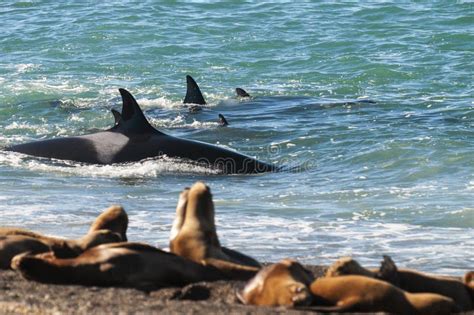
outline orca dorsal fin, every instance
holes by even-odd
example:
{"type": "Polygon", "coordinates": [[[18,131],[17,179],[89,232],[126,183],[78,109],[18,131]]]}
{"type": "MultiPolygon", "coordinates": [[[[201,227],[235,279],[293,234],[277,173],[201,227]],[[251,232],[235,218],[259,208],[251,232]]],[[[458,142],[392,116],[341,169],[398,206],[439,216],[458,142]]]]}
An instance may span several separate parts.
{"type": "Polygon", "coordinates": [[[144,115],[141,109],[132,94],[126,90],[120,87],[119,91],[121,95],[123,103],[120,123],[119,128],[126,132],[135,133],[158,132],[154,127],[152,127],[144,115]]]}
{"type": "Polygon", "coordinates": [[[219,113],[218,115],[219,119],[219,126],[220,126],[224,127],[229,125],[226,119],[223,115],[219,113]]]}
{"type": "Polygon", "coordinates": [[[114,123],[115,125],[116,126],[120,124],[122,120],[122,116],[121,116],[120,112],[116,111],[118,110],[112,109],[111,110],[111,111],[114,117],[115,121],[114,123]]]}
{"type": "Polygon", "coordinates": [[[187,75],[186,78],[187,84],[187,88],[186,95],[183,101],[184,105],[190,103],[202,105],[206,104],[206,102],[201,92],[199,87],[195,81],[191,76],[187,75]]]}
{"type": "Polygon", "coordinates": [[[235,90],[238,97],[250,97],[250,96],[244,89],[240,88],[236,88],[235,90]]]}

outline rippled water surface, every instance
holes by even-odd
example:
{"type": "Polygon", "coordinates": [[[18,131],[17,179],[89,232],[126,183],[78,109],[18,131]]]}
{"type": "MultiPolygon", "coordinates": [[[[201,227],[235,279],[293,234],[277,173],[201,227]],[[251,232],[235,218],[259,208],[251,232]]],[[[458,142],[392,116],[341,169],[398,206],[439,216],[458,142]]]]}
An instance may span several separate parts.
{"type": "Polygon", "coordinates": [[[0,151],[0,225],[22,226],[49,234],[77,237],[84,233],[95,216],[113,202],[123,204],[130,216],[130,239],[166,247],[179,191],[200,179],[210,184],[215,202],[219,237],[224,245],[243,251],[265,262],[291,256],[305,263],[326,264],[343,255],[352,255],[364,264],[375,265],[388,253],[401,266],[459,275],[474,266],[474,88],[474,4],[460,1],[449,4],[402,4],[385,2],[377,4],[245,3],[157,3],[153,1],[91,3],[68,1],[1,1],[0,14],[0,147],[45,138],[89,133],[112,126],[111,108],[120,109],[119,87],[127,88],[135,95],[152,124],[167,134],[222,145],[279,165],[305,166],[303,172],[266,174],[255,176],[223,176],[169,159],[158,159],[124,165],[98,166],[40,159],[0,151]],[[182,105],[186,74],[192,74],[199,84],[209,104],[201,113],[192,114],[182,105]],[[254,97],[246,100],[235,99],[234,88],[243,87],[254,97]],[[217,126],[217,113],[223,113],[231,125],[225,129],[217,126]],[[349,103],[356,100],[372,100],[377,102],[349,103]]]}

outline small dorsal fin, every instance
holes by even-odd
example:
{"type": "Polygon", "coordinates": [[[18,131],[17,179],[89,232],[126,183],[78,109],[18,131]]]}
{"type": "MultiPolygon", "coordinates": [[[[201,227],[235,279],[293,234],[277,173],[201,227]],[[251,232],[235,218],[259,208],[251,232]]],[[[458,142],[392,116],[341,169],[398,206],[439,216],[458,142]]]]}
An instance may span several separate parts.
{"type": "Polygon", "coordinates": [[[120,112],[116,111],[118,110],[112,109],[111,110],[111,111],[114,117],[115,121],[115,123],[114,123],[116,126],[119,125],[122,120],[122,116],[121,116],[120,112]]]}
{"type": "Polygon", "coordinates": [[[227,126],[229,125],[226,119],[222,114],[218,114],[219,120],[219,125],[223,127],[227,126]]]}
{"type": "Polygon", "coordinates": [[[187,83],[187,88],[186,95],[183,101],[184,105],[190,103],[202,105],[206,104],[206,102],[201,92],[199,87],[195,81],[191,76],[187,75],[186,77],[187,83]]]}
{"type": "Polygon", "coordinates": [[[236,88],[235,90],[238,97],[250,97],[250,96],[244,89],[240,88],[236,88]]]}
{"type": "Polygon", "coordinates": [[[159,132],[149,124],[149,123],[135,99],[126,89],[120,88],[119,90],[122,97],[123,104],[122,107],[121,122],[120,129],[127,132],[139,133],[152,132],[159,132]]]}

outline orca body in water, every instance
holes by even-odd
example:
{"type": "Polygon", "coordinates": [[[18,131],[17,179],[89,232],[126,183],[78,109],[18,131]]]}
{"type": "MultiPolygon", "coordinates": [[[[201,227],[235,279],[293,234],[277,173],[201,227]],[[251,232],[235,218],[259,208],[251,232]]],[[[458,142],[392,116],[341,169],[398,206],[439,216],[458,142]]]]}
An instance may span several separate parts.
{"type": "Polygon", "coordinates": [[[122,113],[114,112],[115,126],[110,129],[86,135],[58,138],[15,145],[5,149],[33,156],[74,161],[93,164],[109,164],[139,161],[148,158],[157,157],[165,155],[169,157],[186,159],[194,161],[201,165],[221,170],[224,174],[247,174],[268,172],[280,170],[277,166],[257,160],[249,156],[214,145],[198,141],[183,139],[164,134],[150,125],[133,96],[124,89],[119,89],[123,102],[122,113]]]}

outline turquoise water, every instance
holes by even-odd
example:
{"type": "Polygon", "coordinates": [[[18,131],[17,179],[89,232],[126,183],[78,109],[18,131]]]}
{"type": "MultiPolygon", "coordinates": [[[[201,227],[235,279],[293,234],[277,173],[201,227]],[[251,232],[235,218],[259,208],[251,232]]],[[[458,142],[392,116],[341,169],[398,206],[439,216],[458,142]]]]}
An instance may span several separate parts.
{"type": "Polygon", "coordinates": [[[22,226],[49,234],[76,237],[84,233],[97,213],[112,203],[122,203],[130,215],[129,239],[166,247],[179,191],[197,180],[205,180],[213,190],[220,242],[268,262],[291,256],[305,263],[327,264],[344,255],[351,255],[365,264],[376,265],[388,253],[401,266],[458,275],[473,267],[474,231],[474,3],[459,1],[451,4],[339,3],[225,3],[130,1],[125,2],[25,1],[1,1],[0,14],[0,146],[62,136],[83,134],[112,126],[111,108],[120,109],[119,87],[127,88],[135,95],[150,121],[159,129],[172,135],[222,145],[276,164],[306,166],[303,172],[266,174],[255,176],[223,176],[165,158],[123,165],[97,166],[39,159],[0,151],[0,225],[22,226]],[[210,105],[202,112],[190,115],[183,106],[186,73],[194,76],[210,105]],[[234,88],[243,87],[255,98],[237,101],[234,88]],[[217,113],[224,113],[231,126],[218,128],[217,113]],[[343,102],[367,98],[377,102],[352,105],[343,102]]]}

